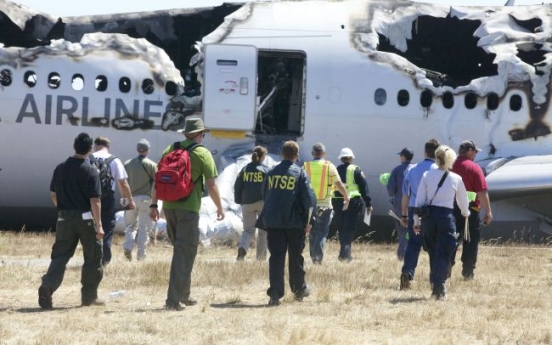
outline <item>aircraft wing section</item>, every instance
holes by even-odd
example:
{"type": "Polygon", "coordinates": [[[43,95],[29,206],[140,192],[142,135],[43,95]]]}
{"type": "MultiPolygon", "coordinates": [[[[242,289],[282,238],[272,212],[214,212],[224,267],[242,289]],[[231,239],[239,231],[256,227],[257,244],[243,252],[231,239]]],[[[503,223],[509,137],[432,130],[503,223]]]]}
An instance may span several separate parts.
{"type": "Polygon", "coordinates": [[[503,199],[542,195],[552,193],[552,155],[541,155],[537,156],[528,156],[510,159],[500,159],[489,162],[486,166],[482,166],[486,172],[486,178],[488,186],[488,191],[492,201],[503,199]]]}

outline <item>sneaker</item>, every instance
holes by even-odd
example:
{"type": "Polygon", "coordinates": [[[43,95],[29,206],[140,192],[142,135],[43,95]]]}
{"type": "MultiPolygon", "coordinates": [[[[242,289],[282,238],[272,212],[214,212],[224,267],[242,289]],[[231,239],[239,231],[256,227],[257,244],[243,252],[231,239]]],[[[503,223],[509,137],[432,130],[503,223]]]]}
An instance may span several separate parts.
{"type": "Polygon", "coordinates": [[[410,275],[407,273],[403,272],[401,275],[400,280],[400,290],[406,290],[410,289],[410,275]]]}
{"type": "Polygon", "coordinates": [[[311,292],[309,288],[307,287],[303,288],[305,289],[300,290],[295,293],[295,300],[299,302],[303,301],[304,298],[309,297],[311,292]]]}
{"type": "Polygon", "coordinates": [[[321,260],[313,259],[312,261],[314,265],[322,265],[322,261],[321,260]]]}
{"type": "Polygon", "coordinates": [[[246,250],[243,248],[239,248],[238,251],[237,261],[243,261],[246,255],[246,250]]]}
{"type": "Polygon", "coordinates": [[[105,306],[106,304],[104,300],[98,299],[97,298],[89,301],[84,301],[82,302],[82,306],[105,306]]]}
{"type": "Polygon", "coordinates": [[[46,310],[53,309],[52,300],[52,292],[50,288],[44,285],[41,285],[38,290],[39,299],[38,300],[39,305],[41,308],[46,310]]]}
{"type": "Polygon", "coordinates": [[[185,309],[185,307],[180,303],[174,303],[166,302],[165,307],[166,310],[173,311],[181,311],[185,309]]]}
{"type": "Polygon", "coordinates": [[[277,291],[273,290],[270,295],[270,299],[268,303],[268,306],[279,306],[280,304],[279,296],[278,295],[277,291]]]}
{"type": "Polygon", "coordinates": [[[198,303],[196,299],[191,298],[187,298],[180,301],[180,302],[186,306],[193,306],[197,304],[198,303]]]}
{"type": "Polygon", "coordinates": [[[132,254],[131,250],[129,250],[125,249],[124,251],[124,255],[128,261],[131,261],[132,259],[132,254]]]}

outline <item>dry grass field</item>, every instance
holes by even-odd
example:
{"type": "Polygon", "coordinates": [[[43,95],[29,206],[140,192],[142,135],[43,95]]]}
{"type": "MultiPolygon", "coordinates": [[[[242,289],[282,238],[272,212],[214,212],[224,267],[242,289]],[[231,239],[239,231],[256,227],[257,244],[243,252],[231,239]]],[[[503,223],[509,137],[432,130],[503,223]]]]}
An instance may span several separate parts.
{"type": "Polygon", "coordinates": [[[236,248],[224,247],[200,248],[192,280],[192,294],[200,303],[181,311],[163,310],[172,248],[162,243],[150,248],[147,261],[129,262],[124,259],[121,236],[114,239],[114,259],[106,271],[98,293],[108,302],[105,307],[80,307],[80,268],[83,253],[78,249],[68,268],[63,284],[54,295],[54,311],[42,311],[37,305],[37,289],[49,263],[53,234],[27,234],[0,232],[0,344],[209,344],[302,344],[552,344],[552,247],[511,245],[481,247],[476,279],[468,282],[461,278],[460,269],[457,265],[448,284],[448,301],[430,300],[427,253],[422,252],[416,280],[411,291],[398,291],[401,263],[395,258],[395,245],[356,244],[353,248],[354,261],[350,264],[337,262],[337,243],[328,243],[324,266],[314,266],[306,260],[307,281],[314,294],[302,302],[295,302],[289,289],[280,307],[267,308],[268,262],[257,262],[249,255],[244,262],[235,263],[236,248]],[[114,291],[123,291],[122,297],[109,296],[114,291]]]}

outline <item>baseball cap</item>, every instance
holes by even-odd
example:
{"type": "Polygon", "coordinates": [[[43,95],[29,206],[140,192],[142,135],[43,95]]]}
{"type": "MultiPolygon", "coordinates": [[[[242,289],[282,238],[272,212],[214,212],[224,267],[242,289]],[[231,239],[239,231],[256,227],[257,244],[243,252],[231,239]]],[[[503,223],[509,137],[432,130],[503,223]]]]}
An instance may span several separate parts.
{"type": "Polygon", "coordinates": [[[138,152],[142,152],[149,151],[149,150],[151,146],[148,140],[146,139],[140,139],[138,143],[137,144],[137,150],[138,152]]]}
{"type": "Polygon", "coordinates": [[[411,160],[413,158],[414,154],[413,150],[407,147],[406,147],[401,150],[401,151],[396,154],[404,156],[409,160],[411,160]]]}
{"type": "Polygon", "coordinates": [[[461,150],[465,150],[472,149],[476,151],[477,152],[481,152],[482,150],[481,148],[477,147],[474,141],[472,140],[464,140],[460,145],[459,149],[461,150]]]}

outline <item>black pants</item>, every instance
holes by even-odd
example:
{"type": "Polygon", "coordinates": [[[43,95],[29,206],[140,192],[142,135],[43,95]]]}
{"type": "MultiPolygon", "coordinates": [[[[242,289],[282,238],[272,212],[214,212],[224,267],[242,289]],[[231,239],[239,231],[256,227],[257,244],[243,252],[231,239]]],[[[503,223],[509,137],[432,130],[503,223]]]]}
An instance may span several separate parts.
{"type": "Polygon", "coordinates": [[[269,277],[270,287],[266,293],[270,296],[272,291],[276,290],[279,298],[283,297],[285,292],[284,275],[286,252],[289,253],[288,263],[289,275],[289,282],[292,293],[295,293],[306,288],[303,251],[305,244],[306,237],[304,229],[268,229],[267,234],[268,249],[270,253],[269,264],[269,277]]]}
{"type": "Polygon", "coordinates": [[[97,289],[103,277],[102,256],[102,240],[97,240],[93,220],[83,220],[81,213],[76,212],[73,214],[60,214],[57,221],[55,242],[52,248],[51,261],[47,272],[42,278],[42,284],[48,287],[54,292],[58,289],[63,280],[67,263],[74,254],[79,241],[80,240],[82,247],[84,259],[84,263],[82,267],[81,279],[82,289],[81,288],[82,300],[84,303],[92,301],[97,298],[97,289]]]}
{"type": "Polygon", "coordinates": [[[115,203],[114,194],[101,198],[101,212],[102,226],[104,231],[103,246],[103,258],[102,263],[105,264],[110,262],[112,257],[112,250],[111,252],[113,230],[115,226],[115,203]]]}
{"type": "MultiPolygon", "coordinates": [[[[480,216],[478,211],[476,211],[472,208],[470,208],[470,215],[468,218],[468,222],[470,238],[469,242],[463,238],[463,234],[465,222],[465,219],[462,215],[460,210],[455,205],[454,213],[456,220],[456,230],[460,235],[458,242],[462,241],[462,251],[461,260],[463,264],[462,274],[472,274],[476,266],[478,254],[478,249],[481,236],[480,216]]],[[[451,265],[452,267],[455,263],[456,250],[451,259],[451,265]]]]}
{"type": "Polygon", "coordinates": [[[358,228],[363,221],[366,210],[364,201],[359,197],[355,197],[350,200],[347,210],[343,211],[343,199],[332,199],[332,205],[334,209],[335,219],[338,230],[338,234],[340,245],[339,259],[352,259],[351,250],[351,246],[356,234],[358,228]]]}

